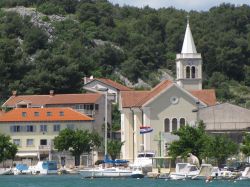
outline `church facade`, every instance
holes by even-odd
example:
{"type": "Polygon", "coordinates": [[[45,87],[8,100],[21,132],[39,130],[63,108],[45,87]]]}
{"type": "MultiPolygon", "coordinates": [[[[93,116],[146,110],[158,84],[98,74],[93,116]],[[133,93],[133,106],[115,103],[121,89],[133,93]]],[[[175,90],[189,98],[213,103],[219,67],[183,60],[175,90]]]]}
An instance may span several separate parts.
{"type": "Polygon", "coordinates": [[[212,106],[216,104],[215,90],[202,90],[202,61],[201,54],[197,52],[189,24],[188,22],[187,24],[186,30],[181,53],[176,55],[176,73],[177,77],[175,82],[168,80],[163,81],[149,91],[122,91],[120,97],[121,125],[121,139],[124,143],[122,150],[122,158],[132,161],[136,158],[138,153],[144,151],[152,151],[156,153],[156,156],[163,156],[167,154],[167,145],[177,138],[171,132],[178,129],[182,126],[189,124],[190,125],[195,125],[198,118],[198,114],[197,109],[209,106],[212,106]],[[141,134],[140,131],[147,127],[153,130],[151,133],[145,133],[141,134]]]}

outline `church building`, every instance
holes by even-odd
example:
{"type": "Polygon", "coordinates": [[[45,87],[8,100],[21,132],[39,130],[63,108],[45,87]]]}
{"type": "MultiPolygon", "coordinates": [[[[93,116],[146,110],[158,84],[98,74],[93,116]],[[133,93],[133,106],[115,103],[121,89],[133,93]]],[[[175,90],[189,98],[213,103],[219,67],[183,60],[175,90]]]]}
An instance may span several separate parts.
{"type": "Polygon", "coordinates": [[[167,155],[167,145],[178,138],[170,133],[180,128],[181,126],[190,125],[194,126],[198,120],[199,116],[199,108],[203,108],[208,106],[212,106],[216,104],[216,99],[215,90],[211,89],[208,90],[202,89],[202,58],[200,53],[197,53],[189,24],[189,22],[187,22],[186,30],[181,53],[176,55],[176,81],[165,80],[160,83],[151,90],[149,91],[122,91],[120,95],[121,127],[121,141],[124,141],[124,145],[122,148],[122,158],[127,159],[133,162],[139,152],[146,151],[154,151],[156,156],[162,156],[167,155]],[[148,133],[142,133],[146,129],[148,129],[148,133]]]}

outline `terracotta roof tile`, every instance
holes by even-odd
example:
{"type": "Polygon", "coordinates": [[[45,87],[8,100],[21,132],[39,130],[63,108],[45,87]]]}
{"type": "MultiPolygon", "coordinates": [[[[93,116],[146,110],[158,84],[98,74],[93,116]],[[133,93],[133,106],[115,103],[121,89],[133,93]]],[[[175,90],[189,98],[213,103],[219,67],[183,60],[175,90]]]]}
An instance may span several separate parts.
{"type": "MultiPolygon", "coordinates": [[[[121,92],[122,103],[122,107],[124,108],[131,107],[139,107],[143,105],[150,100],[156,96],[165,89],[169,87],[173,84],[173,82],[168,80],[164,80],[166,81],[163,81],[156,86],[150,91],[131,91],[121,92]]],[[[206,104],[209,105],[215,105],[217,101],[216,100],[215,90],[211,89],[207,89],[209,90],[196,90],[190,91],[191,94],[195,97],[196,97],[206,104]]]]}
{"type": "Polygon", "coordinates": [[[6,113],[4,111],[0,110],[0,116],[4,115],[6,113]]]}
{"type": "Polygon", "coordinates": [[[36,106],[42,106],[46,104],[50,98],[50,95],[22,95],[18,96],[12,96],[5,102],[3,106],[10,106],[15,107],[17,103],[24,101],[27,102],[31,103],[31,105],[36,106]]]}
{"type": "Polygon", "coordinates": [[[51,97],[46,104],[48,105],[51,104],[69,104],[86,103],[96,103],[102,96],[102,94],[92,93],[90,94],[56,94],[52,96],[51,97]]]}
{"type": "Polygon", "coordinates": [[[213,89],[205,89],[203,90],[194,90],[190,91],[191,94],[199,99],[206,104],[210,106],[213,105],[215,105],[217,101],[216,98],[215,90],[213,89]]]}
{"type": "Polygon", "coordinates": [[[122,107],[125,108],[136,106],[139,101],[143,98],[144,98],[148,95],[150,91],[122,91],[121,93],[122,103],[122,107]]]}
{"type": "Polygon", "coordinates": [[[163,90],[168,87],[172,85],[173,84],[172,81],[166,80],[164,81],[163,81],[156,86],[150,91],[133,91],[121,92],[122,102],[122,107],[126,108],[127,107],[137,107],[141,106],[145,103],[151,99],[163,90]]]}
{"type": "Polygon", "coordinates": [[[113,87],[121,91],[130,91],[133,90],[125,86],[110,79],[102,78],[96,78],[96,80],[97,80],[113,87]]]}
{"type": "Polygon", "coordinates": [[[148,101],[158,94],[163,90],[172,85],[173,83],[173,82],[169,80],[165,80],[163,81],[154,87],[150,93],[149,91],[149,94],[145,97],[140,100],[137,104],[136,106],[141,106],[148,101]]]}
{"type": "Polygon", "coordinates": [[[92,121],[93,119],[81,113],[70,108],[16,108],[0,116],[0,122],[25,122],[30,121],[28,122],[35,121],[33,122],[42,121],[92,121]],[[51,116],[48,115],[48,112],[50,112],[51,116]]]}
{"type": "Polygon", "coordinates": [[[17,103],[23,102],[30,103],[31,106],[42,106],[52,104],[67,104],[86,103],[96,103],[102,96],[102,94],[99,94],[96,93],[92,94],[57,94],[50,96],[52,95],[26,95],[12,96],[2,105],[4,106],[11,107],[15,107],[17,103]]]}

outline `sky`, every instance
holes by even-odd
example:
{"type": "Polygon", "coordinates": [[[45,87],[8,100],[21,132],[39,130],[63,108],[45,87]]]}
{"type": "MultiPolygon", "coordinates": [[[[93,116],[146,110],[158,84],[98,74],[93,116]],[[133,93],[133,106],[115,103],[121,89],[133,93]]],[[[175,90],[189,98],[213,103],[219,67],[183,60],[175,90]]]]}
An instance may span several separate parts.
{"type": "Polygon", "coordinates": [[[211,7],[218,6],[223,3],[229,3],[234,4],[238,6],[245,4],[250,5],[250,0],[108,0],[112,3],[115,4],[119,4],[120,6],[127,5],[140,7],[140,8],[145,6],[147,5],[150,7],[158,9],[159,8],[166,7],[166,8],[171,6],[176,8],[177,9],[183,9],[187,11],[193,10],[200,11],[208,11],[211,7]]]}

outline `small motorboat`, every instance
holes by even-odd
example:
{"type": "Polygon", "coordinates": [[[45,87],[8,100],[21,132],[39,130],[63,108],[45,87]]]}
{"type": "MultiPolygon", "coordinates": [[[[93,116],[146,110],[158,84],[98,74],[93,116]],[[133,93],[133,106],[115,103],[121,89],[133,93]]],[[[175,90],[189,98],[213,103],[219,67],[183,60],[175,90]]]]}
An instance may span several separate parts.
{"type": "Polygon", "coordinates": [[[243,180],[250,179],[250,167],[246,167],[243,172],[242,171],[240,178],[239,176],[239,180],[243,180]]]}
{"type": "Polygon", "coordinates": [[[40,161],[34,166],[30,166],[29,169],[30,170],[32,174],[40,174],[44,175],[51,174],[58,174],[57,163],[54,161],[40,161]]]}
{"type": "Polygon", "coordinates": [[[169,179],[176,180],[181,180],[194,177],[194,176],[198,175],[200,171],[197,167],[198,166],[188,163],[177,163],[176,166],[176,170],[175,172],[171,172],[169,176],[171,178],[169,179]]]}
{"type": "Polygon", "coordinates": [[[0,168],[0,175],[9,175],[13,174],[12,168],[0,168]]]}
{"type": "Polygon", "coordinates": [[[143,175],[142,167],[138,166],[135,166],[132,168],[132,172],[131,177],[134,178],[141,179],[139,178],[144,178],[144,173],[143,175]]]}
{"type": "Polygon", "coordinates": [[[13,170],[14,175],[18,175],[31,174],[31,169],[30,171],[29,166],[26,165],[28,164],[17,164],[15,168],[13,170]]]}

